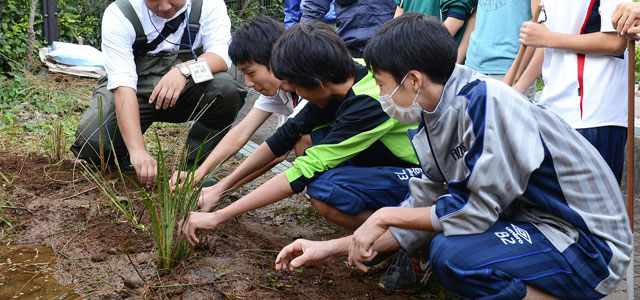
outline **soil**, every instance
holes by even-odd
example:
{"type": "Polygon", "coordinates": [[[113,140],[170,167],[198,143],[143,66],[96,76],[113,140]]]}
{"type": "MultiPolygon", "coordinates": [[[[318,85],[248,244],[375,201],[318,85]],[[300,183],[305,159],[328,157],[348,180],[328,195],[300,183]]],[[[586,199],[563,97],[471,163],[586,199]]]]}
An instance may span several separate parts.
{"type": "MultiPolygon", "coordinates": [[[[4,199],[0,216],[12,222],[14,233],[3,240],[3,244],[47,245],[55,257],[48,266],[61,286],[74,285],[74,292],[82,298],[93,299],[237,299],[438,299],[449,298],[432,278],[424,289],[417,291],[392,293],[378,288],[377,283],[385,268],[373,273],[364,273],[346,266],[346,258],[340,258],[322,266],[308,267],[292,272],[277,272],[274,268],[274,261],[280,249],[297,238],[320,240],[342,236],[349,233],[330,224],[316,214],[302,193],[266,207],[228,221],[213,231],[204,233],[200,245],[195,248],[193,254],[170,273],[160,276],[156,269],[156,255],[152,233],[128,222],[109,205],[108,201],[97,186],[83,177],[80,165],[68,160],[57,162],[45,157],[0,152],[0,198],[4,199]]],[[[234,200],[252,190],[270,177],[269,173],[240,189],[229,199],[234,200]]],[[[219,169],[219,177],[229,173],[239,162],[234,158],[219,169]]],[[[140,201],[133,203],[134,209],[140,215],[144,214],[144,204],[140,201]]],[[[107,179],[118,179],[116,174],[106,173],[107,179]]],[[[149,225],[148,219],[142,218],[142,224],[149,225]]],[[[12,282],[8,277],[0,286],[12,282]]],[[[9,228],[2,222],[3,229],[9,228]]]]}

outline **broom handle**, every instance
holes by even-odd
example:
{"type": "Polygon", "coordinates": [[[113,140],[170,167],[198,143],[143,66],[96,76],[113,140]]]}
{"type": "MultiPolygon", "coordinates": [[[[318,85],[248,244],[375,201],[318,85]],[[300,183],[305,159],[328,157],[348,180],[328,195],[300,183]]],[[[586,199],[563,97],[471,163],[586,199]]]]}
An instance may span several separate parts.
{"type": "Polygon", "coordinates": [[[635,175],[634,160],[634,130],[635,108],[635,40],[629,40],[628,51],[629,62],[628,65],[628,119],[627,142],[627,209],[630,221],[632,232],[634,228],[634,179],[635,175]]]}
{"type": "MultiPolygon", "coordinates": [[[[505,75],[505,79],[504,80],[508,85],[512,86],[515,80],[519,68],[522,63],[525,51],[527,46],[523,44],[520,48],[516,57],[511,67],[505,75]]],[[[537,22],[542,9],[542,5],[540,2],[533,14],[531,22],[537,22]]],[[[525,65],[529,63],[529,61],[526,61],[525,65]]],[[[532,59],[529,56],[527,60],[532,59]]]]}
{"type": "MultiPolygon", "coordinates": [[[[627,209],[632,235],[634,231],[634,178],[635,173],[634,154],[634,130],[635,108],[635,40],[629,40],[628,49],[628,116],[627,139],[627,209]]],[[[627,271],[627,299],[632,300],[634,299],[634,287],[635,279],[634,264],[635,260],[633,259],[635,250],[632,248],[632,258],[627,271]]]]}

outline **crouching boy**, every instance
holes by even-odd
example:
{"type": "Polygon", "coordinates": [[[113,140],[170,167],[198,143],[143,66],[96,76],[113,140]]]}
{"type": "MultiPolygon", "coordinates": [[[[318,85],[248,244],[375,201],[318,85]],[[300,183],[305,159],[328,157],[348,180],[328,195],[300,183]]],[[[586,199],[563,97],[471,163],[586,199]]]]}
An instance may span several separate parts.
{"type": "MultiPolygon", "coordinates": [[[[267,141],[259,146],[233,173],[211,188],[223,190],[234,185],[236,179],[244,178],[293,148],[302,135],[311,134],[312,146],[293,162],[293,166],[283,173],[277,175],[244,197],[224,208],[211,213],[193,212],[182,228],[182,232],[191,244],[199,242],[194,233],[200,230],[213,229],[223,222],[242,213],[270,204],[306,189],[312,203],[322,215],[331,221],[346,228],[355,229],[374,211],[385,206],[395,206],[402,202],[408,192],[407,184],[410,177],[421,174],[417,158],[410,144],[406,131],[417,128],[417,124],[407,125],[391,118],[383,111],[378,100],[379,90],[372,76],[363,65],[354,62],[344,43],[330,26],[316,22],[297,25],[286,31],[273,47],[270,68],[274,75],[309,103],[294,117],[285,122],[267,141]]],[[[219,200],[216,196],[203,192],[206,208],[219,200]]]]}
{"type": "Polygon", "coordinates": [[[391,117],[422,122],[413,133],[412,142],[423,168],[423,178],[412,178],[409,185],[411,195],[402,207],[384,208],[377,211],[350,237],[322,242],[299,240],[284,248],[276,260],[276,269],[291,269],[305,264],[318,263],[339,255],[349,255],[349,261],[364,270],[368,269],[362,263],[380,252],[400,247],[410,249],[427,246],[429,260],[411,261],[420,265],[429,263],[440,284],[461,298],[510,299],[553,297],[564,299],[598,299],[615,290],[630,261],[632,236],[620,191],[614,175],[597,151],[589,142],[553,113],[530,102],[512,88],[455,63],[455,45],[442,26],[417,14],[407,14],[384,25],[370,41],[364,53],[367,64],[373,71],[384,101],[391,101],[385,110],[391,117]],[[445,62],[446,68],[435,68],[436,62],[445,62]]]}

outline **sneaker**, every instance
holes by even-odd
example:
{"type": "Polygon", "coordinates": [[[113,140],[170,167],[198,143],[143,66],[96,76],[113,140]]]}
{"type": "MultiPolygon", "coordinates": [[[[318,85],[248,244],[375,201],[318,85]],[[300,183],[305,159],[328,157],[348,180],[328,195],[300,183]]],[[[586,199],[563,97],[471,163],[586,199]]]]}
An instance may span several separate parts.
{"type": "Polygon", "coordinates": [[[379,282],[379,286],[386,289],[395,290],[402,290],[421,286],[426,283],[431,273],[431,270],[429,262],[429,255],[428,244],[427,247],[417,249],[409,253],[402,249],[399,250],[393,262],[389,267],[379,282]]]}

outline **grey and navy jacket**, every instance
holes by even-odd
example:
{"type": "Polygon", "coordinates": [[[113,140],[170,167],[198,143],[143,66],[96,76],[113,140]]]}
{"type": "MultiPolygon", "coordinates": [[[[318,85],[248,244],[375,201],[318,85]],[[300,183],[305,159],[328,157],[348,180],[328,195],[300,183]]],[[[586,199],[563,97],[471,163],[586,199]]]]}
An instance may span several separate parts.
{"type": "Polygon", "coordinates": [[[311,133],[315,129],[324,126],[331,126],[321,141],[305,151],[305,155],[295,159],[292,167],[284,172],[294,192],[300,192],[320,174],[350,159],[354,166],[382,166],[417,167],[418,161],[406,132],[410,129],[415,129],[418,125],[406,125],[390,117],[383,111],[379,102],[379,89],[371,73],[363,66],[356,62],[354,84],[343,100],[332,100],[324,109],[310,102],[293,118],[284,123],[266,142],[275,156],[279,157],[291,149],[302,135],[311,133]]]}
{"type": "MultiPolygon", "coordinates": [[[[431,219],[435,232],[442,232],[447,236],[476,234],[484,232],[499,219],[532,223],[572,265],[578,274],[598,283],[596,290],[604,295],[614,290],[629,263],[632,246],[632,236],[619,186],[608,166],[594,147],[560,118],[551,112],[528,101],[520,94],[502,83],[479,74],[466,67],[457,65],[451,77],[446,83],[438,105],[432,112],[423,111],[423,120],[418,129],[410,132],[412,141],[423,170],[423,178],[412,178],[409,185],[411,196],[405,205],[415,207],[431,206],[431,219]],[[584,251],[601,254],[590,258],[571,256],[584,251]],[[591,267],[582,269],[587,263],[591,267]]],[[[393,235],[404,248],[413,249],[428,240],[435,234],[392,228],[393,235]]]]}

